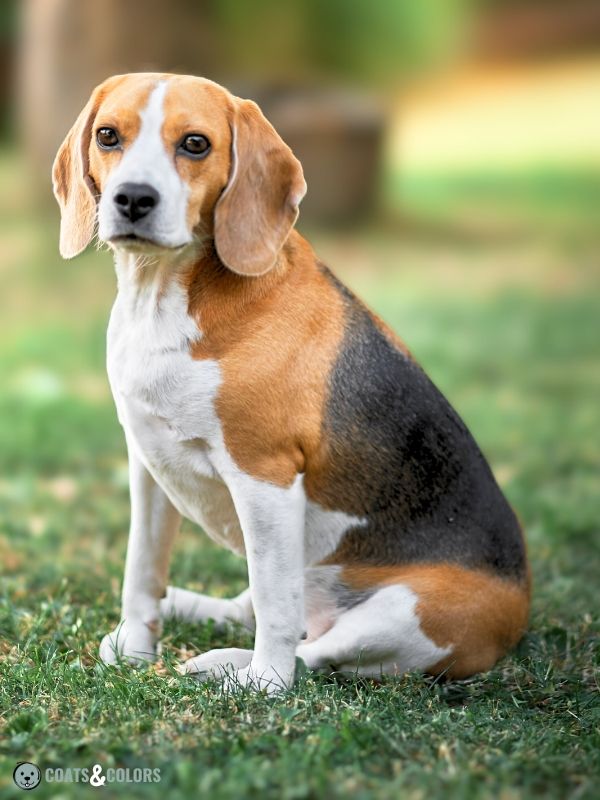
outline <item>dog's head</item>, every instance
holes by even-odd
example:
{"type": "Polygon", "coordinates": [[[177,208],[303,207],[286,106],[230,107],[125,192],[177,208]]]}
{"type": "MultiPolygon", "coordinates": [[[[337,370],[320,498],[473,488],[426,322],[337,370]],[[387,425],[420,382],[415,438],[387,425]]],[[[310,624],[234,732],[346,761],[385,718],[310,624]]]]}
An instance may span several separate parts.
{"type": "Polygon", "coordinates": [[[97,221],[99,238],[117,249],[143,253],[183,249],[199,239],[213,237],[219,257],[227,267],[240,274],[259,275],[270,269],[296,220],[306,188],[301,165],[252,101],[238,99],[217,84],[197,77],[149,73],[137,73],[112,77],[96,88],[60,148],[53,167],[54,192],[61,209],[60,252],[66,259],[75,256],[89,244],[97,221]]]}

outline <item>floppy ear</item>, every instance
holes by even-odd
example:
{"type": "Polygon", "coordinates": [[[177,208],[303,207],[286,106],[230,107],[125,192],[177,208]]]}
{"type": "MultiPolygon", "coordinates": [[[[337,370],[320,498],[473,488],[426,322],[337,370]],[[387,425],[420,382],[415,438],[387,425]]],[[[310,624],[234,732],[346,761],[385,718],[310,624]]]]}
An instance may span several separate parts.
{"type": "Polygon", "coordinates": [[[238,274],[255,276],[263,274],[275,265],[278,255],[298,216],[298,207],[307,190],[300,163],[253,102],[236,98],[232,127],[232,164],[229,182],[215,206],[214,221],[214,236],[217,253],[224,264],[238,274]]]}
{"type": "Polygon", "coordinates": [[[91,138],[91,128],[99,106],[99,86],[94,92],[60,147],[54,162],[52,173],[54,194],[59,204],[61,213],[60,242],[59,246],[61,255],[67,259],[76,256],[89,244],[93,235],[96,216],[96,189],[88,173],[89,165],[89,150],[91,138]]]}

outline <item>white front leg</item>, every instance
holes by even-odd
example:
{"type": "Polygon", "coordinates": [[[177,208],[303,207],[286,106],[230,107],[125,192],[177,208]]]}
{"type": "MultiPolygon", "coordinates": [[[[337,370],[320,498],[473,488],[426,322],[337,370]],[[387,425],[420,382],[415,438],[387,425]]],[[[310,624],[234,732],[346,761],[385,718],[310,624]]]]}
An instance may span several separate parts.
{"type": "Polygon", "coordinates": [[[160,599],[165,596],[171,548],[180,524],[181,516],[139,459],[133,446],[128,442],[131,509],[131,521],[122,594],[122,621],[112,633],[105,636],[100,647],[100,656],[105,663],[114,663],[120,655],[132,661],[151,660],[155,657],[160,630],[160,599]]]}
{"type": "Polygon", "coordinates": [[[295,665],[295,651],[304,630],[304,520],[306,500],[301,476],[288,488],[281,488],[239,473],[226,479],[242,526],[247,557],[250,589],[256,624],[255,646],[250,664],[236,673],[234,683],[267,690],[270,694],[293,684],[295,665]]]}

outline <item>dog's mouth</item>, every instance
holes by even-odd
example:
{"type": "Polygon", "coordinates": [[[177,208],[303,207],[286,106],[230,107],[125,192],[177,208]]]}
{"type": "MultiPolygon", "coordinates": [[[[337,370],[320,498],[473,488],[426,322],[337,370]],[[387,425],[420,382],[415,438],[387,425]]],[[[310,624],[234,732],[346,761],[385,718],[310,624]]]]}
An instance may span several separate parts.
{"type": "Polygon", "coordinates": [[[133,233],[127,233],[114,236],[107,240],[112,246],[132,252],[143,253],[155,253],[163,251],[179,251],[185,247],[188,243],[176,244],[167,244],[151,238],[133,233]]]}

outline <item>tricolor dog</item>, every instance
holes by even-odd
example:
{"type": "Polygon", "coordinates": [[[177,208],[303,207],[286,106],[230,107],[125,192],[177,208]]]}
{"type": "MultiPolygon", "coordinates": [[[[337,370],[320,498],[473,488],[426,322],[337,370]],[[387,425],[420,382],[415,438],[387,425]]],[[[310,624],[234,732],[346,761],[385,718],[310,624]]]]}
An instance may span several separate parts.
{"type": "Polygon", "coordinates": [[[401,340],[322,264],[294,226],[306,188],[301,165],[252,101],[239,99],[212,81],[180,75],[140,73],[112,77],[96,88],[61,147],[53,167],[54,190],[62,211],[60,251],[68,259],[84,249],[95,233],[113,249],[119,288],[108,328],[108,374],[129,452],[131,524],[123,587],[121,624],[101,642],[103,661],[152,659],[157,652],[162,618],[173,616],[194,621],[238,622],[255,630],[254,650],[214,650],[186,661],[184,671],[272,692],[292,684],[297,655],[312,669],[377,676],[415,670],[461,678],[491,667],[522,635],[528,616],[529,578],[521,528],[466,426],[407,351],[401,340]],[[183,515],[199,524],[213,540],[248,559],[249,588],[234,599],[217,599],[167,585],[170,552],[183,515]]]}

